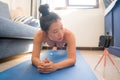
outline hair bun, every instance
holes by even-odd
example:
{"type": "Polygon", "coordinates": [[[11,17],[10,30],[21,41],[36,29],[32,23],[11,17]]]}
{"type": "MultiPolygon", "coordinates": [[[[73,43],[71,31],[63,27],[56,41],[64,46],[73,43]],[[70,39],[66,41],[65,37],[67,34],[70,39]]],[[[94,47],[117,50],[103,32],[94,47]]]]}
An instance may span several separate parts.
{"type": "Polygon", "coordinates": [[[49,5],[47,4],[43,4],[45,5],[40,5],[39,10],[40,14],[41,12],[43,17],[44,16],[49,15],[49,5]]]}

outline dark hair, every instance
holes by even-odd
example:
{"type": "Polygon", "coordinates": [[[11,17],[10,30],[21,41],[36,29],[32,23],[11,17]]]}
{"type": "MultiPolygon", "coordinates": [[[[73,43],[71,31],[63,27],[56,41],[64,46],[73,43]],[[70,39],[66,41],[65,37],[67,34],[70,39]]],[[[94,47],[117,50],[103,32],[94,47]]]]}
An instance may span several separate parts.
{"type": "Polygon", "coordinates": [[[57,14],[53,12],[49,12],[49,8],[48,4],[43,4],[45,5],[40,5],[39,10],[40,13],[42,13],[42,16],[40,18],[40,25],[42,30],[46,32],[49,30],[49,26],[54,22],[58,20],[56,19],[61,19],[57,14]]]}

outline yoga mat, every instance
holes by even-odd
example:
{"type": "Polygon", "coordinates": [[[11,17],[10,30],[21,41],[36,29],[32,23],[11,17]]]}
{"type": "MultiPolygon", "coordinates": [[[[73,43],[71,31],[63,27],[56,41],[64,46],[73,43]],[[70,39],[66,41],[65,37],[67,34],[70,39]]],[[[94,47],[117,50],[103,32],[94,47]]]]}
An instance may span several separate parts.
{"type": "MultiPolygon", "coordinates": [[[[76,63],[75,65],[64,69],[58,70],[54,72],[46,74],[43,74],[38,71],[36,67],[31,64],[31,60],[26,61],[15,66],[11,68],[0,73],[0,80],[97,80],[97,78],[90,67],[87,63],[82,56],[81,54],[80,56],[80,51],[78,51],[76,52],[77,58],[76,63]]],[[[63,60],[67,58],[68,54],[67,56],[67,51],[65,50],[58,50],[54,51],[50,50],[50,51],[41,54],[41,60],[42,60],[47,57],[54,62],[58,62],[63,60]]]]}

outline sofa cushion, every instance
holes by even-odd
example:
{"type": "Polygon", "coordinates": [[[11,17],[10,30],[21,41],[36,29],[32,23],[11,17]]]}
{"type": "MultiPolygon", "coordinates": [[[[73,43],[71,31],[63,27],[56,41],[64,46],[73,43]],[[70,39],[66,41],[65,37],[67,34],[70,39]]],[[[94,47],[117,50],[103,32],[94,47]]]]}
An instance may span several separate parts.
{"type": "Polygon", "coordinates": [[[8,19],[1,17],[0,18],[0,37],[9,38],[18,38],[29,39],[33,39],[34,34],[40,29],[38,28],[36,28],[25,24],[17,23],[8,19]]]}
{"type": "Polygon", "coordinates": [[[29,25],[35,27],[40,28],[39,20],[34,18],[31,16],[18,16],[13,19],[16,23],[17,22],[29,25]]]}
{"type": "Polygon", "coordinates": [[[0,16],[10,19],[11,19],[11,18],[8,5],[5,3],[0,1],[0,16]]]}

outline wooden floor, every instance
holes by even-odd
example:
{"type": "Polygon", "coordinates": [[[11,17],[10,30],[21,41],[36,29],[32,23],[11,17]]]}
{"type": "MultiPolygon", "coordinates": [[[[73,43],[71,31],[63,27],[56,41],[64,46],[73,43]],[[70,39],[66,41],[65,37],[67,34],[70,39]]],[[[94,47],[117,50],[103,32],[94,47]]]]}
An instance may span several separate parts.
{"type": "MultiPolygon", "coordinates": [[[[99,80],[120,80],[120,74],[117,70],[115,66],[113,65],[112,64],[108,58],[107,57],[107,62],[106,62],[107,64],[105,68],[104,68],[103,64],[104,65],[103,59],[101,62],[97,67],[98,68],[94,69],[96,64],[97,64],[98,61],[101,56],[102,56],[103,52],[104,51],[90,50],[80,50],[80,52],[84,58],[90,66],[94,72],[98,79],[99,80]]],[[[0,63],[0,72],[1,72],[20,63],[24,61],[29,60],[31,57],[31,53],[24,53],[26,54],[21,54],[16,56],[1,60],[0,63]]],[[[115,63],[117,67],[119,70],[120,72],[120,58],[113,55],[110,55],[115,63]]],[[[45,50],[41,51],[43,52],[47,51],[45,50]]]]}

